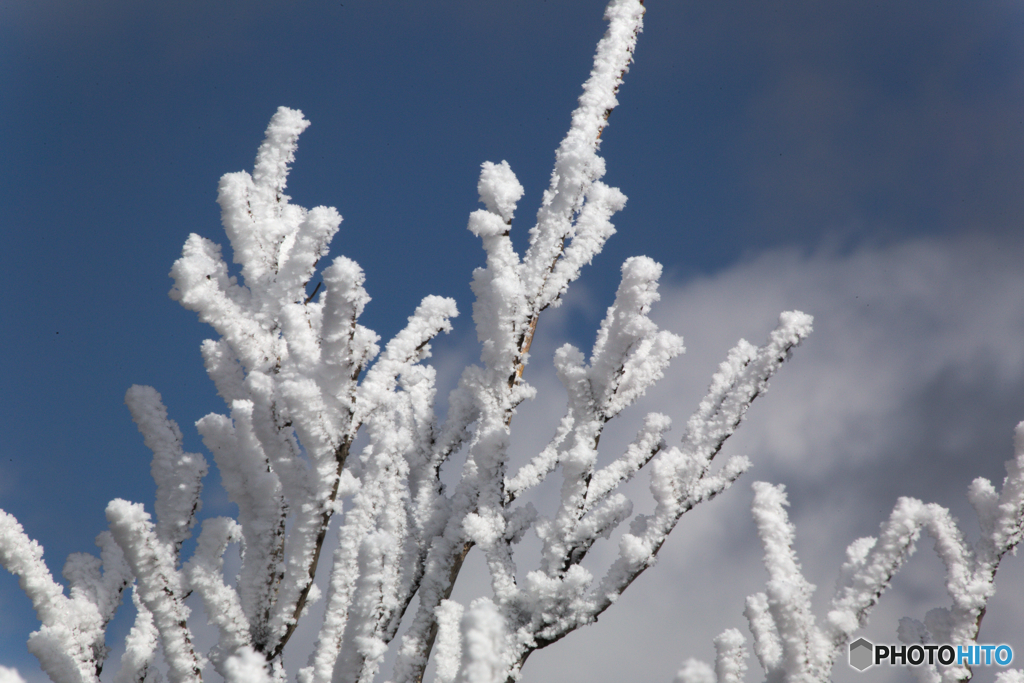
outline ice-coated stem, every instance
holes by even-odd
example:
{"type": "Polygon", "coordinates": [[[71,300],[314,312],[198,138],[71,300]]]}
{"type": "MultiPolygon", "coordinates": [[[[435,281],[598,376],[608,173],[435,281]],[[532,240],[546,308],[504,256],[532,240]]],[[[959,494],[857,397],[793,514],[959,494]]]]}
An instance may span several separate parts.
{"type": "Polygon", "coordinates": [[[171,683],[200,683],[202,679],[203,658],[196,652],[191,631],[186,623],[191,610],[184,605],[184,579],[175,568],[174,552],[171,546],[158,538],[154,525],[141,504],[135,504],[116,498],[107,507],[107,517],[113,535],[137,579],[139,598],[153,616],[153,621],[159,636],[171,683]]]}

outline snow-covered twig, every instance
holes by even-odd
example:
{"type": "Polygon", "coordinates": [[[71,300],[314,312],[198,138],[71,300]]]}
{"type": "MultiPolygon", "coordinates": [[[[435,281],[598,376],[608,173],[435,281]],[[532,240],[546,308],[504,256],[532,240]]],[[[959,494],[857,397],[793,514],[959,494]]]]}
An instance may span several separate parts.
{"type": "Polygon", "coordinates": [[[811,331],[811,317],[799,312],[786,312],[780,318],[780,323],[765,346],[758,348],[742,340],[729,354],[713,378],[708,393],[688,422],[681,446],[662,451],[652,461],[651,490],[656,502],[655,514],[651,517],[639,516],[632,521],[630,532],[621,538],[619,558],[610,569],[596,593],[593,618],[607,609],[630,583],[653,563],[658,551],[683,514],[702,502],[713,498],[730,486],[749,466],[749,460],[735,455],[713,475],[710,469],[712,460],[739,425],[751,403],[766,390],[768,381],[790,353],[811,331]]]}
{"type": "Polygon", "coordinates": [[[124,552],[126,560],[137,578],[137,590],[141,601],[152,615],[169,669],[168,673],[171,683],[197,683],[202,680],[203,659],[195,650],[193,637],[187,623],[190,610],[184,603],[186,584],[180,572],[176,570],[174,553],[171,545],[158,538],[155,527],[141,505],[115,498],[107,507],[107,518],[115,539],[124,552]]]}
{"type": "MultiPolygon", "coordinates": [[[[1015,458],[1006,462],[1007,475],[999,492],[987,479],[977,478],[968,489],[968,497],[977,514],[982,537],[971,548],[946,507],[901,497],[876,538],[861,538],[850,544],[824,624],[819,626],[810,608],[814,588],[803,576],[793,548],[795,531],[783,507],[788,504],[784,487],[755,482],[754,516],[765,551],[765,564],[769,574],[767,592],[749,596],[745,612],[754,641],[754,651],[769,681],[828,681],[837,656],[846,648],[853,634],[866,625],[869,614],[911,554],[922,531],[934,538],[936,552],[946,567],[946,589],[952,600],[952,607],[929,610],[923,622],[908,618],[901,619],[897,633],[901,641],[908,644],[950,644],[967,646],[975,644],[988,601],[995,593],[994,578],[1002,557],[1015,550],[1024,534],[1024,421],[1015,430],[1015,458]]],[[[937,663],[914,666],[914,673],[921,681],[951,683],[971,679],[971,668],[955,663],[948,665],[937,663]]],[[[715,683],[707,666],[690,659],[677,679],[690,683],[715,683]]],[[[1016,680],[1018,671],[1003,671],[999,680],[1016,680]]]]}
{"type": "Polygon", "coordinates": [[[226,676],[225,660],[251,646],[250,622],[243,610],[239,596],[235,589],[224,582],[223,569],[223,555],[229,543],[238,542],[242,538],[240,526],[231,518],[219,517],[205,520],[195,553],[184,569],[189,585],[202,599],[209,622],[217,627],[219,636],[216,652],[212,657],[215,666],[222,676],[226,676]]]}
{"type": "Polygon", "coordinates": [[[71,584],[71,598],[66,596],[62,587],[54,581],[43,559],[43,549],[38,543],[30,539],[14,517],[0,509],[0,564],[19,577],[19,583],[31,601],[42,626],[29,637],[28,648],[38,658],[43,669],[55,683],[96,683],[108,651],[103,638],[105,628],[121,600],[122,591],[130,580],[131,573],[120,552],[107,532],[96,539],[102,551],[103,561],[85,554],[76,554],[69,557],[64,573],[71,584]]]}
{"type": "Polygon", "coordinates": [[[157,517],[156,532],[159,540],[172,545],[177,553],[185,540],[189,537],[201,504],[202,479],[208,471],[206,460],[199,454],[185,453],[182,447],[182,434],[176,423],[168,418],[160,394],[151,387],[135,385],[128,390],[125,401],[148,447],[154,454],[151,467],[152,476],[157,485],[155,508],[157,517]]]}
{"type": "Polygon", "coordinates": [[[120,661],[120,668],[114,678],[115,683],[156,683],[160,680],[160,672],[152,667],[159,644],[159,635],[153,621],[152,615],[139,598],[138,590],[133,588],[132,593],[133,603],[136,609],[136,619],[125,641],[125,650],[120,661]]]}

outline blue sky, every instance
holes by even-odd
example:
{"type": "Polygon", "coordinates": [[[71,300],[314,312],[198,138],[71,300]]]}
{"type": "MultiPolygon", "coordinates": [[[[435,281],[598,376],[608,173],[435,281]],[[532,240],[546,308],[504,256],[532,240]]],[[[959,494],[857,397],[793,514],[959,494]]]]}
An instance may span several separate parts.
{"type": "MultiPolygon", "coordinates": [[[[107,0],[72,6],[53,0],[16,0],[0,5],[0,141],[3,151],[3,371],[0,502],[43,546],[55,575],[69,552],[90,551],[112,497],[152,502],[148,455],[122,401],[134,383],[156,386],[193,451],[202,449],[191,423],[221,405],[203,372],[197,346],[208,332],[167,296],[170,266],[191,231],[224,242],[215,197],[220,174],[250,168],[268,120],[279,105],[301,109],[312,124],[301,140],[288,191],[301,206],[335,205],[345,219],[331,249],[362,264],[372,300],[362,321],[388,339],[427,293],[454,297],[464,315],[437,349],[439,368],[473,361],[469,275],[484,260],[478,241],[466,230],[480,162],[508,160],[526,189],[512,233],[520,249],[603,28],[601,2],[227,1],[154,4],[107,0]]],[[[691,353],[676,362],[690,388],[658,393],[682,421],[725,350],[741,333],[759,342],[781,308],[804,307],[817,317],[820,333],[782,374],[740,445],[765,468],[752,475],[786,483],[813,539],[805,561],[826,588],[841,558],[827,554],[877,527],[901,492],[963,508],[963,489],[974,475],[1000,477],[1014,423],[1024,417],[1024,288],[1019,271],[1024,190],[1024,8],[1014,2],[721,2],[698,4],[649,0],[645,29],[602,146],[610,182],[630,197],[613,237],[564,307],[542,322],[539,360],[564,339],[588,345],[627,255],[650,254],[666,268],[662,325],[683,334],[691,353]]],[[[23,642],[37,622],[13,577],[0,573],[0,662],[39,676],[23,642]]],[[[650,680],[667,680],[685,656],[711,657],[710,634],[668,624],[693,620],[665,615],[657,622],[650,680]]],[[[704,539],[756,589],[762,575],[749,521],[749,484],[732,491],[737,530],[704,539]]],[[[638,588],[637,609],[699,572],[681,541],[662,577],[638,588]]],[[[577,648],[611,645],[642,627],[602,625],[577,648]]],[[[742,627],[742,587],[737,606],[722,607],[723,624],[742,627]]],[[[532,658],[525,673],[562,657],[561,644],[532,658]]],[[[893,611],[929,600],[912,585],[893,611]]],[[[537,439],[551,432],[537,403],[537,439]]],[[[545,387],[541,360],[531,381],[545,387]]],[[[214,495],[206,512],[225,513],[214,495]]]]}

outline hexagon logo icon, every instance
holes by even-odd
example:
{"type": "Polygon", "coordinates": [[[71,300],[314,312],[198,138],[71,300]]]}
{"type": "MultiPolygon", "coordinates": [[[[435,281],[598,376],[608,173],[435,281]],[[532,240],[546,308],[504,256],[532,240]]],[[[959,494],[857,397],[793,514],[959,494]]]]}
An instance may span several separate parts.
{"type": "Polygon", "coordinates": [[[864,671],[873,664],[873,644],[864,638],[860,638],[849,644],[849,662],[851,666],[859,671],[864,671]]]}

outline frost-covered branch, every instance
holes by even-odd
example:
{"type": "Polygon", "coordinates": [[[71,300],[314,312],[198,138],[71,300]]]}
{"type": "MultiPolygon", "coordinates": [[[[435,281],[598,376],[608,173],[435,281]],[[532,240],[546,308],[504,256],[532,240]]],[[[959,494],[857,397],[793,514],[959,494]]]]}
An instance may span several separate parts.
{"type": "Polygon", "coordinates": [[[731,351],[714,376],[708,393],[688,422],[682,445],[661,452],[652,462],[651,488],[656,504],[654,516],[638,516],[631,524],[630,532],[621,538],[619,558],[602,581],[594,611],[594,618],[606,609],[637,576],[653,563],[657,553],[683,514],[702,502],[711,499],[729,487],[751,465],[745,457],[733,456],[716,473],[711,471],[712,460],[740,423],[751,403],[766,390],[769,379],[785,360],[792,349],[810,333],[812,318],[800,312],[788,312],[780,315],[780,323],[765,346],[758,348],[743,340],[731,351]]]}
{"type": "Polygon", "coordinates": [[[0,563],[10,572],[18,576],[20,585],[31,601],[42,626],[29,637],[28,649],[38,658],[43,669],[55,683],[76,683],[97,682],[108,651],[104,641],[104,631],[120,602],[123,590],[131,580],[131,571],[109,533],[101,534],[96,541],[102,552],[102,560],[80,553],[69,556],[63,573],[71,587],[69,598],[54,580],[43,559],[43,549],[38,543],[30,539],[14,517],[0,509],[0,563]]]}
{"type": "Polygon", "coordinates": [[[193,643],[194,639],[187,623],[190,610],[184,603],[186,585],[180,572],[176,570],[174,553],[170,545],[159,538],[148,514],[144,510],[142,505],[116,499],[107,506],[107,518],[116,541],[125,553],[125,558],[137,578],[137,589],[140,600],[152,616],[169,669],[168,673],[171,683],[197,683],[202,680],[203,659],[196,651],[193,643]]]}
{"type": "Polygon", "coordinates": [[[133,603],[136,609],[136,619],[125,641],[125,649],[120,662],[121,666],[114,679],[115,683],[154,683],[160,679],[160,673],[152,667],[159,644],[159,635],[153,621],[152,615],[139,598],[138,589],[133,589],[132,593],[133,603]]]}
{"type": "MultiPolygon", "coordinates": [[[[753,649],[769,681],[828,681],[836,658],[846,649],[854,633],[866,625],[869,614],[913,551],[923,530],[935,541],[935,549],[946,568],[946,588],[953,606],[929,611],[923,622],[907,618],[901,619],[897,635],[906,644],[950,644],[967,646],[975,644],[988,601],[995,593],[994,578],[1002,557],[1015,550],[1024,534],[1024,421],[1015,432],[1015,459],[1006,462],[1007,475],[999,493],[987,479],[975,479],[967,494],[977,513],[982,536],[972,548],[945,507],[901,497],[876,538],[861,538],[850,544],[824,624],[819,625],[810,608],[814,588],[803,576],[793,546],[795,530],[783,508],[788,504],[784,488],[756,481],[753,513],[765,551],[765,563],[769,576],[766,592],[748,596],[745,613],[753,639],[753,649]]],[[[913,668],[920,680],[949,683],[971,679],[970,667],[954,664],[926,663],[913,668]]],[[[676,680],[686,683],[714,683],[716,679],[707,666],[689,659],[676,680]]],[[[719,668],[736,653],[725,655],[719,650],[719,668]]],[[[1000,680],[1013,680],[1020,672],[1003,673],[1000,680]]]]}
{"type": "Polygon", "coordinates": [[[675,679],[675,683],[721,683],[742,683],[747,669],[746,661],[747,655],[742,634],[736,629],[728,629],[715,638],[714,642],[716,649],[716,665],[713,669],[705,663],[692,658],[688,659],[677,673],[675,679]]]}
{"type": "MultiPolygon", "coordinates": [[[[995,594],[995,576],[1002,559],[1008,552],[1015,552],[1024,534],[1024,421],[1016,426],[1014,438],[1015,458],[1005,463],[1007,474],[998,493],[989,479],[975,478],[968,490],[968,498],[977,514],[981,535],[973,549],[964,539],[954,520],[946,513],[940,521],[929,526],[929,531],[935,539],[935,548],[946,567],[946,590],[953,604],[948,608],[935,608],[927,613],[923,622],[907,618],[901,619],[899,635],[902,642],[975,644],[988,602],[995,594]]],[[[926,665],[932,675],[946,683],[971,679],[970,667],[958,666],[926,665]]],[[[1005,677],[1024,676],[1024,671],[1004,672],[1005,677]]]]}
{"type": "Polygon", "coordinates": [[[226,676],[225,659],[251,646],[250,622],[242,607],[237,591],[225,583],[223,572],[223,555],[229,543],[238,542],[242,538],[240,526],[230,518],[219,517],[206,520],[199,538],[195,554],[185,567],[185,573],[189,584],[202,600],[209,622],[217,627],[219,634],[217,650],[213,657],[214,664],[222,676],[226,676]]]}
{"type": "Polygon", "coordinates": [[[152,476],[157,485],[155,508],[158,520],[156,527],[157,536],[162,541],[173,545],[176,553],[180,550],[181,544],[189,537],[201,504],[200,496],[202,488],[201,480],[207,472],[207,463],[201,455],[183,452],[182,435],[176,423],[168,419],[160,394],[150,387],[136,385],[128,390],[125,401],[148,447],[154,454],[151,467],[152,476]]]}
{"type": "Polygon", "coordinates": [[[508,236],[516,205],[523,191],[507,163],[484,165],[478,186],[481,202],[488,208],[471,214],[468,228],[482,240],[487,256],[486,266],[475,271],[472,286],[476,299],[473,310],[484,367],[468,367],[450,403],[457,406],[471,405],[461,414],[477,418],[462,479],[453,496],[453,506],[443,532],[433,542],[427,557],[419,611],[403,642],[395,672],[398,681],[420,681],[438,631],[434,612],[449,596],[471,545],[484,541],[493,584],[501,604],[514,599],[516,573],[505,531],[505,483],[509,426],[516,405],[533,395],[533,389],[521,380],[541,311],[557,301],[583,265],[591,260],[613,231],[609,216],[624,206],[625,196],[599,182],[605,163],[597,153],[601,133],[616,102],[615,94],[630,62],[642,24],[643,5],[636,0],[613,0],[606,11],[609,28],[598,45],[593,68],[573,117],[571,128],[558,150],[550,187],[544,196],[525,256],[520,260],[508,236]]]}
{"type": "MultiPolygon", "coordinates": [[[[396,648],[394,681],[420,683],[432,656],[441,682],[515,680],[530,653],[595,620],[653,560],[684,512],[724,491],[750,464],[739,457],[712,471],[712,460],[787,355],[810,331],[810,316],[787,312],[763,348],[740,342],[714,377],[710,391],[688,423],[680,446],[668,447],[669,417],[651,412],[627,449],[606,460],[599,445],[607,425],[662,378],[671,360],[685,351],[681,336],[658,328],[649,315],[657,299],[661,266],[647,256],[626,259],[619,287],[588,355],[567,344],[556,352],[555,367],[569,400],[551,443],[510,474],[510,438],[517,407],[537,394],[524,375],[541,312],[555,305],[615,230],[610,218],[626,204],[622,192],[605,184],[600,142],[643,25],[641,0],[611,0],[605,15],[609,23],[556,160],[524,253],[517,253],[509,236],[524,190],[507,162],[482,164],[477,188],[483,208],[470,214],[467,228],[481,241],[487,261],[472,274],[473,314],[481,361],[464,369],[441,417],[436,412],[436,371],[428,364],[434,337],[451,329],[458,310],[451,298],[426,296],[396,336],[386,343],[359,321],[370,300],[360,265],[341,255],[321,270],[321,283],[308,290],[342,220],[335,208],[294,206],[285,192],[299,137],[309,124],[299,111],[281,107],[271,119],[252,171],[224,175],[217,196],[233,263],[217,243],[193,233],[173,267],[171,297],[212,327],[216,337],[202,343],[202,361],[225,407],[195,423],[237,516],[205,519],[190,560],[180,557],[198,517],[206,460],[184,451],[181,432],[153,388],[133,386],[125,400],[152,456],[157,495],[152,515],[140,504],[115,499],[106,509],[111,533],[101,536],[103,559],[75,555],[66,568],[71,598],[51,578],[38,549],[9,516],[0,517],[0,560],[21,578],[44,624],[31,645],[55,681],[96,681],[106,650],[102,632],[132,580],[136,616],[116,680],[120,683],[156,682],[162,660],[172,682],[200,682],[208,664],[227,682],[284,683],[284,652],[326,584],[323,620],[307,664],[296,676],[303,683],[374,681],[388,648],[396,648]],[[636,517],[620,541],[620,557],[599,580],[581,565],[591,550],[633,515],[633,504],[619,489],[645,468],[650,471],[656,514],[636,517]],[[464,606],[450,599],[469,552],[483,553],[494,594],[464,606]],[[559,469],[562,476],[560,503],[547,517],[522,498],[559,469]],[[530,571],[519,572],[515,546],[532,530],[542,541],[540,563],[530,571]],[[216,644],[198,643],[186,599],[195,594],[217,635],[216,644]],[[457,455],[462,469],[455,481],[441,482],[441,468],[457,455]],[[225,552],[241,553],[237,577],[225,577],[225,552]],[[320,563],[330,533],[339,539],[326,573],[320,563]]],[[[738,682],[743,670],[735,638],[721,638],[721,675],[738,682]]]]}

